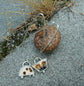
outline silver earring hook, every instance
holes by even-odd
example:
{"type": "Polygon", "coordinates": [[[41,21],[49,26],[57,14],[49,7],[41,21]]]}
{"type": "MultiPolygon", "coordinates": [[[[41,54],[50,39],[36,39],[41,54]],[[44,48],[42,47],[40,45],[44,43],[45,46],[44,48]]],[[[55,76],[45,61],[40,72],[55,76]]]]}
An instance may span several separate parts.
{"type": "Polygon", "coordinates": [[[34,60],[34,63],[36,63],[42,59],[40,57],[36,57],[34,60]]]}
{"type": "Polygon", "coordinates": [[[43,17],[44,25],[46,25],[45,18],[44,14],[43,13],[39,13],[36,17],[36,18],[41,15],[43,17]]]}
{"type": "Polygon", "coordinates": [[[24,61],[22,64],[22,66],[29,65],[31,64],[27,61],[24,61]]]}

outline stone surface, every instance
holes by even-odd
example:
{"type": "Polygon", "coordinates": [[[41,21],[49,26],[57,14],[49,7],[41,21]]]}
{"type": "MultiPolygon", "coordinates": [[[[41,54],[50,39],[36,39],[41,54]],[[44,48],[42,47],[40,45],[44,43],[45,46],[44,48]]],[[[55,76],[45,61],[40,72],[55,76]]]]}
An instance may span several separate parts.
{"type": "MultiPolygon", "coordinates": [[[[84,16],[80,15],[79,12],[83,12],[84,14],[84,0],[76,0],[74,5],[71,9],[75,12],[74,13],[70,12],[67,12],[70,10],[66,9],[63,9],[61,10],[55,15],[54,16],[49,23],[49,25],[55,24],[59,24],[60,25],[60,29],[59,30],[61,33],[61,41],[57,49],[52,52],[53,53],[47,54],[41,54],[40,55],[39,50],[36,49],[33,42],[34,40],[34,35],[36,34],[30,34],[30,37],[24,42],[22,47],[18,47],[13,51],[12,51],[10,55],[7,56],[4,60],[0,62],[0,86],[84,86],[84,16]],[[36,56],[38,56],[42,58],[45,58],[45,56],[48,60],[48,68],[45,73],[37,73],[39,72],[35,71],[35,76],[33,77],[26,77],[22,79],[18,77],[18,73],[22,63],[26,60],[24,59],[29,59],[29,61],[32,65],[33,63],[33,61],[36,56]],[[78,7],[77,5],[78,3],[78,7]]],[[[0,34],[5,30],[2,28],[6,28],[8,26],[4,24],[7,22],[5,21],[6,17],[5,15],[4,15],[0,15],[0,34]]],[[[0,0],[0,8],[3,9],[7,8],[7,9],[13,6],[13,5],[11,6],[1,2],[2,0],[0,0]]],[[[20,24],[17,20],[16,23],[16,24],[20,24]]],[[[17,10],[17,6],[16,9],[14,10],[17,10]]],[[[3,0],[5,1],[7,1],[7,0],[3,0]]],[[[21,18],[17,19],[18,20],[21,18]]],[[[21,20],[20,22],[22,22],[21,20]]],[[[10,1],[12,0],[9,0],[10,1]]],[[[16,28],[16,25],[15,26],[16,28]]]]}
{"type": "Polygon", "coordinates": [[[57,32],[57,28],[53,26],[47,25],[41,28],[43,30],[35,34],[34,41],[34,43],[37,49],[41,50],[39,51],[47,52],[54,51],[52,50],[56,49],[61,39],[61,35],[59,31],[59,29],[57,32]],[[43,28],[44,30],[45,28],[45,36],[44,33],[43,28]]]}

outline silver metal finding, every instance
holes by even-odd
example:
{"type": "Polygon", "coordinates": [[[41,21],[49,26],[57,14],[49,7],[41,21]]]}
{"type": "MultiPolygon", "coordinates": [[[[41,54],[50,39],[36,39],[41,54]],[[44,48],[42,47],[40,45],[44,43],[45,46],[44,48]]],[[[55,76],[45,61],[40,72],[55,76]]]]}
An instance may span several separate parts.
{"type": "Polygon", "coordinates": [[[36,63],[42,59],[40,57],[36,57],[34,60],[34,63],[36,63]]]}
{"type": "Polygon", "coordinates": [[[44,25],[46,25],[45,18],[44,14],[43,13],[39,13],[36,17],[36,18],[40,16],[41,15],[43,17],[44,25]]]}
{"type": "Polygon", "coordinates": [[[27,61],[24,61],[22,64],[22,66],[29,65],[31,64],[27,61]]]}

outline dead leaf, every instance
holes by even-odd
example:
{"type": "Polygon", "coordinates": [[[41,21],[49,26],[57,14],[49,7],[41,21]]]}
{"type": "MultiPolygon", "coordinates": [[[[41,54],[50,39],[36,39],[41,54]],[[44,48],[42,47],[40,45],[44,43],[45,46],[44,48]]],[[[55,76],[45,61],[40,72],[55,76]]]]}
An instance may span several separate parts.
{"type": "Polygon", "coordinates": [[[28,31],[32,32],[33,31],[38,29],[36,25],[37,24],[32,24],[28,29],[28,31]]]}

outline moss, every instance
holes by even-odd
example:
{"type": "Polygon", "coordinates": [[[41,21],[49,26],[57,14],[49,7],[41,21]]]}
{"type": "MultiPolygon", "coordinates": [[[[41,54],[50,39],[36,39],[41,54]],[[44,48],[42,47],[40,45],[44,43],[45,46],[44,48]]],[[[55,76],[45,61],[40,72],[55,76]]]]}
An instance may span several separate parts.
{"type": "Polygon", "coordinates": [[[11,51],[12,50],[13,50],[17,47],[15,46],[19,46],[25,39],[29,37],[29,32],[26,32],[27,34],[25,36],[25,31],[26,29],[25,25],[22,25],[21,29],[18,30],[12,33],[10,37],[6,37],[10,39],[8,40],[4,40],[4,41],[0,43],[0,59],[1,61],[4,57],[5,59],[5,55],[6,57],[11,51]],[[23,28],[22,29],[22,27],[23,27],[23,28]]]}

